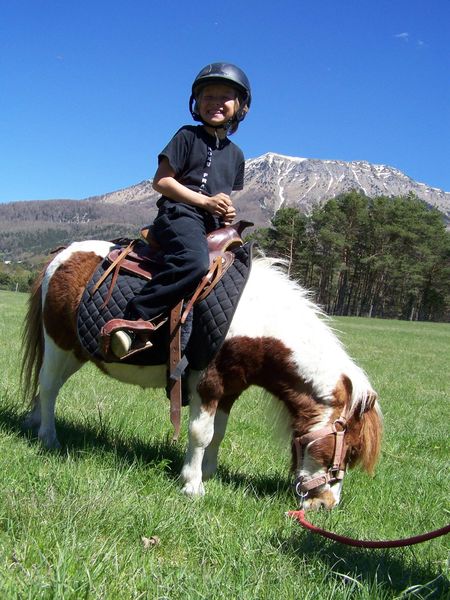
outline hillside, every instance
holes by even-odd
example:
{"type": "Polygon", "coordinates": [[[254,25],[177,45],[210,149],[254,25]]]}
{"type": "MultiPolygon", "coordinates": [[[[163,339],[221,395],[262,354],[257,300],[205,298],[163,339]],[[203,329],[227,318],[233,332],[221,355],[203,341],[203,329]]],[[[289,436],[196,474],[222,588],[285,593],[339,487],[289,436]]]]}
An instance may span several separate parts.
{"type": "MultiPolygon", "coordinates": [[[[233,195],[238,217],[253,221],[257,226],[266,226],[280,207],[294,206],[307,213],[315,206],[352,189],[363,191],[368,196],[402,196],[411,192],[441,212],[446,223],[450,225],[450,193],[416,182],[397,169],[384,165],[376,165],[362,161],[350,162],[299,158],[269,153],[257,158],[247,160],[244,190],[233,195]]],[[[156,202],[158,195],[152,188],[150,180],[146,180],[127,188],[82,200],[52,200],[17,202],[0,205],[0,260],[41,262],[52,248],[77,240],[91,238],[110,239],[121,236],[137,236],[141,226],[151,221],[156,213],[156,202]]]]}

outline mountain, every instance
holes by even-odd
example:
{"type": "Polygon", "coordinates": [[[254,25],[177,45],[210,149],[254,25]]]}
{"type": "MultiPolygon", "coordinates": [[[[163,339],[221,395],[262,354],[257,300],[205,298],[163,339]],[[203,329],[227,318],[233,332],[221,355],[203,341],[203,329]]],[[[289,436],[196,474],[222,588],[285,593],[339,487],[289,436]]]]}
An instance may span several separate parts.
{"type": "Polygon", "coordinates": [[[450,193],[415,181],[397,169],[389,166],[373,164],[363,161],[346,162],[337,160],[325,160],[290,157],[272,153],[268,153],[260,157],[248,160],[246,164],[246,181],[244,191],[238,194],[237,198],[257,196],[263,215],[272,217],[275,212],[282,207],[297,207],[303,212],[307,212],[331,198],[354,189],[361,191],[368,197],[383,196],[404,196],[411,192],[431,206],[442,212],[447,223],[450,223],[450,193]]]}
{"type": "MultiPolygon", "coordinates": [[[[268,153],[259,157],[247,160],[244,190],[234,193],[233,200],[240,218],[247,218],[259,225],[267,225],[277,210],[282,207],[296,207],[305,212],[335,196],[356,189],[371,197],[382,195],[387,196],[400,196],[412,193],[443,213],[446,222],[450,224],[450,193],[415,181],[397,169],[389,166],[373,164],[365,161],[348,162],[336,160],[325,160],[291,157],[273,153],[268,153]]],[[[128,188],[88,199],[97,202],[103,202],[118,205],[148,202],[152,209],[158,196],[153,190],[149,179],[128,188]]]]}
{"type": "MultiPolygon", "coordinates": [[[[234,194],[233,199],[237,212],[237,217],[251,220],[258,226],[267,226],[277,210],[282,207],[296,207],[303,212],[307,212],[331,198],[354,189],[362,191],[368,196],[402,196],[411,192],[442,213],[446,223],[450,226],[450,193],[415,181],[397,169],[384,165],[377,165],[362,161],[347,162],[336,160],[325,160],[290,157],[272,153],[247,160],[244,190],[234,194]]],[[[156,201],[159,195],[152,189],[151,180],[146,180],[132,186],[113,192],[80,200],[59,200],[16,202],[0,205],[0,258],[12,260],[39,260],[56,246],[87,238],[106,239],[122,236],[137,236],[141,226],[152,221],[156,213],[156,201]]]]}

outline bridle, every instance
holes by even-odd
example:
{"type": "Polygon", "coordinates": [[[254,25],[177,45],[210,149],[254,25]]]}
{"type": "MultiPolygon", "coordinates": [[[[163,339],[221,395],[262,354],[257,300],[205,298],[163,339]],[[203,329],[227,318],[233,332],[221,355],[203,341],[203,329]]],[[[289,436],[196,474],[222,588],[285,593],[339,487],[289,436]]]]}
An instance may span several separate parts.
{"type": "Polygon", "coordinates": [[[351,415],[345,405],[342,413],[333,423],[314,431],[293,438],[293,442],[296,452],[297,461],[296,470],[300,469],[306,450],[315,442],[330,435],[335,437],[334,453],[332,463],[324,474],[304,481],[304,476],[297,477],[294,483],[294,490],[299,502],[299,510],[286,513],[290,517],[296,518],[303,527],[326,538],[351,546],[366,548],[392,548],[408,546],[430,540],[450,533],[450,524],[433,531],[403,539],[389,540],[360,540],[336,534],[316,526],[306,520],[303,504],[311,491],[327,483],[332,484],[343,480],[346,470],[346,464],[345,460],[348,446],[345,440],[345,436],[351,415]]]}
{"type": "Polygon", "coordinates": [[[296,453],[297,464],[296,471],[299,470],[304,458],[306,452],[312,444],[330,435],[334,435],[334,451],[331,463],[325,473],[312,478],[305,481],[305,476],[298,476],[293,484],[295,493],[301,507],[311,491],[325,484],[333,484],[343,480],[346,470],[346,461],[345,461],[348,445],[345,439],[349,418],[347,406],[344,406],[342,413],[333,423],[319,429],[311,431],[301,436],[294,437],[293,442],[296,453]]]}

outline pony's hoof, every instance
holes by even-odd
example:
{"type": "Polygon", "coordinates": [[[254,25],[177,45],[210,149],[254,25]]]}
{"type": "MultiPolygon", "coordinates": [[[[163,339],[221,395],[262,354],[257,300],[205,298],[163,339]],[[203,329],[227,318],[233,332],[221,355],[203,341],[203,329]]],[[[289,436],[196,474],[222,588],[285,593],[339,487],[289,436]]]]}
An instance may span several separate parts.
{"type": "Polygon", "coordinates": [[[197,486],[191,483],[186,483],[182,489],[182,493],[185,495],[193,497],[200,497],[205,495],[205,490],[202,482],[197,486]]]}
{"type": "Polygon", "coordinates": [[[61,445],[57,438],[55,434],[43,433],[39,433],[38,438],[43,447],[48,450],[57,450],[61,449],[61,445]]]}

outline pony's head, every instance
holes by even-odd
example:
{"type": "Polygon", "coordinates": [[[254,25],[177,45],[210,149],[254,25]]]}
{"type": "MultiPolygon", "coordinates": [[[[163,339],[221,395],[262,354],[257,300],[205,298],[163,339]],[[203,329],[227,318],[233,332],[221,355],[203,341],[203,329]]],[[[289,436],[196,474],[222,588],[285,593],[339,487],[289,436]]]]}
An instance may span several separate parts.
{"type": "Polygon", "coordinates": [[[372,389],[354,395],[350,379],[343,375],[334,391],[332,405],[323,408],[321,419],[299,435],[297,430],[293,437],[293,450],[294,468],[296,477],[295,490],[301,504],[304,509],[332,508],[339,503],[343,479],[347,469],[359,464],[369,473],[373,473],[380,451],[382,431],[382,418],[377,399],[377,395],[372,389]]]}

